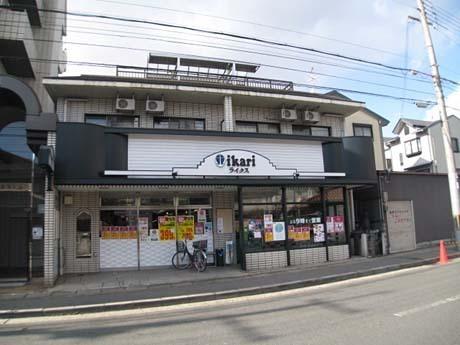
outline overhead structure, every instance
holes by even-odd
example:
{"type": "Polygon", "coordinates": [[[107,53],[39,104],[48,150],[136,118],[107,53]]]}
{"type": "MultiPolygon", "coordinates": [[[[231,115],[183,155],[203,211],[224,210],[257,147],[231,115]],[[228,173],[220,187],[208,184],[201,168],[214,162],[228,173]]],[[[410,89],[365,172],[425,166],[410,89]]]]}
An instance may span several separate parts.
{"type": "Polygon", "coordinates": [[[226,60],[218,60],[199,58],[185,56],[157,55],[150,53],[148,60],[148,67],[151,67],[155,69],[162,69],[170,71],[172,70],[191,71],[205,72],[225,75],[228,74],[230,75],[236,72],[251,73],[255,73],[260,67],[260,65],[237,62],[226,60]]]}

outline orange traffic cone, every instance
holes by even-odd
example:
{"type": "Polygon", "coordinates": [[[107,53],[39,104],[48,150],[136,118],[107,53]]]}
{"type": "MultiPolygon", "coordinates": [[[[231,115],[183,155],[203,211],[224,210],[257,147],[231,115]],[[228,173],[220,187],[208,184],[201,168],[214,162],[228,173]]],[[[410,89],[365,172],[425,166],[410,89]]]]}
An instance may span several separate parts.
{"type": "Polygon", "coordinates": [[[440,243],[440,255],[439,264],[443,265],[448,263],[448,257],[446,248],[443,240],[441,240],[440,243]]]}

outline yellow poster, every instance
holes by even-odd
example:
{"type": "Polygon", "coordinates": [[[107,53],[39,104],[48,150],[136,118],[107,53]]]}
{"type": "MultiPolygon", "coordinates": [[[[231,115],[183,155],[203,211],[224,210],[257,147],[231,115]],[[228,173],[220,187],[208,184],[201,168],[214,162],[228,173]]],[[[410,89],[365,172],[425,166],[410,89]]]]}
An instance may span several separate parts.
{"type": "Polygon", "coordinates": [[[175,229],[176,217],[174,216],[161,216],[163,217],[158,217],[158,221],[159,229],[158,228],[159,236],[159,240],[162,241],[171,240],[175,240],[175,229]]]}
{"type": "Polygon", "coordinates": [[[194,217],[192,216],[178,216],[177,221],[177,239],[181,241],[186,239],[189,240],[193,240],[194,238],[194,217]]]}

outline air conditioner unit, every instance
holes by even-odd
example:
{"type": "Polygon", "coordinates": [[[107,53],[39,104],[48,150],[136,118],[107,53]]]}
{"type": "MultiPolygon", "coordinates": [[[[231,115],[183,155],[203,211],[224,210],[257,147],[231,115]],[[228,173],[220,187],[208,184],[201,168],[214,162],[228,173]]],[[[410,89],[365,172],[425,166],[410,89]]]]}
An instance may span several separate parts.
{"type": "Polygon", "coordinates": [[[146,112],[153,112],[155,113],[160,112],[164,112],[164,105],[165,105],[164,101],[158,100],[151,100],[147,99],[146,102],[146,112]]]}
{"type": "Polygon", "coordinates": [[[285,108],[281,109],[281,119],[283,120],[287,120],[291,121],[293,120],[297,120],[297,113],[295,109],[283,109],[285,108]]]}
{"type": "Polygon", "coordinates": [[[133,98],[117,98],[116,101],[116,110],[121,111],[134,111],[135,109],[135,99],[133,98]]]}
{"type": "Polygon", "coordinates": [[[314,111],[310,111],[306,110],[304,116],[304,120],[308,122],[316,123],[320,121],[321,115],[319,112],[314,111]]]}

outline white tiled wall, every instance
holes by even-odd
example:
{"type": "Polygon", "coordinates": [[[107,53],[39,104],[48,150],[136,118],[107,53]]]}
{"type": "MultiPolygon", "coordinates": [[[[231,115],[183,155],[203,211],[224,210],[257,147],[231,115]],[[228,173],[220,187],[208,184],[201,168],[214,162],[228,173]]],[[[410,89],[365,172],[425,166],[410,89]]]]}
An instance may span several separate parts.
{"type": "Polygon", "coordinates": [[[309,248],[290,250],[290,265],[303,265],[314,264],[324,262],[326,262],[326,247],[318,247],[316,248],[309,248]]]}
{"type": "MultiPolygon", "coordinates": [[[[210,104],[183,102],[166,101],[164,114],[154,115],[157,117],[178,117],[200,119],[205,119],[206,123],[206,130],[211,130],[220,131],[224,117],[224,104],[210,104]]],[[[64,98],[59,98],[57,102],[57,110],[59,121],[78,122],[83,122],[85,114],[116,114],[123,115],[115,110],[115,98],[97,98],[86,100],[67,100],[66,114],[64,117],[64,98]]],[[[240,106],[233,104],[233,115],[234,121],[248,121],[274,123],[280,123],[281,134],[292,134],[292,124],[305,124],[300,120],[293,122],[280,122],[279,117],[280,109],[274,108],[240,106]]],[[[324,115],[319,122],[314,125],[321,126],[330,126],[332,136],[340,137],[344,135],[344,121],[342,117],[324,115]]],[[[153,128],[153,115],[145,113],[145,100],[141,99],[136,99],[136,108],[134,115],[140,116],[140,127],[147,128],[153,128]]]]}
{"type": "Polygon", "coordinates": [[[286,267],[287,265],[287,251],[271,251],[269,252],[250,253],[246,254],[246,270],[249,271],[267,270],[272,269],[286,267]]]}
{"type": "Polygon", "coordinates": [[[349,246],[347,245],[338,245],[336,246],[330,246],[328,247],[329,255],[329,261],[338,261],[345,260],[350,258],[349,250],[349,246]]]}

